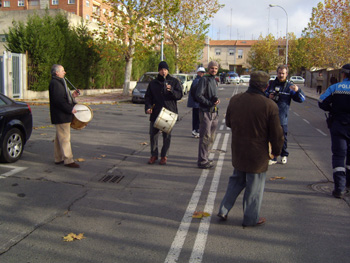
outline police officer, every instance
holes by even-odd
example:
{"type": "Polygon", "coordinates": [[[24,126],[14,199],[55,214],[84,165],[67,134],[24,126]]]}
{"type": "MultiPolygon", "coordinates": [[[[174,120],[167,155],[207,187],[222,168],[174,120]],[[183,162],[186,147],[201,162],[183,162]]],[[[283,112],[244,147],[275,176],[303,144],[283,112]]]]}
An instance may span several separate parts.
{"type": "Polygon", "coordinates": [[[327,119],[328,127],[330,128],[332,147],[332,162],[333,172],[334,188],[332,195],[336,198],[342,198],[346,192],[346,188],[350,188],[350,147],[349,149],[350,141],[350,64],[345,64],[341,70],[343,81],[330,86],[320,97],[318,104],[320,108],[326,111],[329,111],[329,118],[327,119]]]}

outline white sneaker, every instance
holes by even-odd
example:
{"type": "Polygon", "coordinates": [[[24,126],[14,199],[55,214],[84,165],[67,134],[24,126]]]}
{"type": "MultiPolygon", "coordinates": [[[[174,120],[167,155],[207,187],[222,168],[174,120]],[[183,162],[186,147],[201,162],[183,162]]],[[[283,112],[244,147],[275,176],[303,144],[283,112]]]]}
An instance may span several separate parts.
{"type": "Polygon", "coordinates": [[[286,164],[287,162],[287,156],[283,156],[281,159],[282,164],[286,164]]]}
{"type": "Polygon", "coordinates": [[[276,162],[278,161],[274,159],[270,159],[268,164],[271,165],[278,163],[276,162]]]}
{"type": "Polygon", "coordinates": [[[199,133],[194,130],[192,132],[192,136],[196,138],[199,138],[199,133]]]}

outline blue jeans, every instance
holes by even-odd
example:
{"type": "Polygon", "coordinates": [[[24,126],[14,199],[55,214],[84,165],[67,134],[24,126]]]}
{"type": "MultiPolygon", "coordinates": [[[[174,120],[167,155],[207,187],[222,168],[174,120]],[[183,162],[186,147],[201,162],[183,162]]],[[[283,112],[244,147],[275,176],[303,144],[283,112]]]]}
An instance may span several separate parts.
{"type": "Polygon", "coordinates": [[[345,192],[345,187],[350,185],[350,129],[350,125],[343,125],[338,121],[334,121],[332,125],[330,130],[331,134],[332,146],[332,163],[333,171],[334,187],[334,191],[340,194],[345,192]]]}
{"type": "Polygon", "coordinates": [[[266,177],[266,173],[248,173],[240,171],[234,169],[233,175],[229,177],[229,182],[226,193],[220,205],[219,214],[227,215],[233,206],[237,198],[243,189],[245,189],[243,200],[243,208],[244,212],[243,225],[249,226],[253,226],[257,224],[259,220],[259,216],[263,195],[266,177]]]}
{"type": "Polygon", "coordinates": [[[288,157],[289,155],[289,153],[287,149],[287,140],[288,126],[286,125],[281,125],[282,129],[283,129],[284,139],[284,143],[282,148],[281,157],[285,157],[284,156],[288,157]]]}

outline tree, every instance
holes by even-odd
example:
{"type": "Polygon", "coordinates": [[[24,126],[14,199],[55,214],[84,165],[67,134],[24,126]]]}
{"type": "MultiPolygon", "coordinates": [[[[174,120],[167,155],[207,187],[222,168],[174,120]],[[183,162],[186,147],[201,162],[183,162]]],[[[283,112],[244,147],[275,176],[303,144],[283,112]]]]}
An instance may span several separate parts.
{"type": "Polygon", "coordinates": [[[348,46],[350,42],[350,0],[324,0],[324,3],[319,3],[317,7],[313,8],[312,13],[308,27],[304,29],[303,34],[304,38],[308,39],[308,51],[310,54],[310,58],[314,66],[321,67],[330,67],[339,68],[344,64],[350,62],[350,55],[348,51],[348,46]]]}
{"type": "Polygon", "coordinates": [[[260,70],[268,72],[271,70],[275,70],[277,65],[281,62],[278,53],[278,42],[271,33],[264,38],[260,34],[259,40],[251,48],[248,54],[248,58],[247,62],[251,65],[254,70],[260,70]]]}
{"type": "Polygon", "coordinates": [[[207,22],[223,5],[219,4],[218,0],[177,0],[173,1],[164,1],[162,7],[164,11],[162,15],[159,19],[160,23],[164,22],[164,35],[166,40],[168,38],[174,47],[175,51],[175,72],[178,73],[179,69],[184,72],[189,71],[194,67],[203,48],[204,38],[209,26],[207,22]]]}
{"type": "Polygon", "coordinates": [[[297,39],[295,35],[293,33],[289,33],[289,61],[288,59],[289,65],[289,71],[298,74],[304,69],[313,67],[312,66],[312,62],[311,64],[312,59],[308,50],[310,40],[306,38],[301,38],[297,39]]]}
{"type": "MultiPolygon", "coordinates": [[[[105,35],[112,38],[111,41],[120,41],[121,45],[118,47],[118,51],[122,54],[125,61],[125,67],[123,92],[126,96],[129,92],[130,82],[132,71],[132,65],[136,50],[136,46],[145,48],[149,47],[150,48],[154,42],[153,39],[159,31],[158,32],[159,25],[156,24],[154,18],[159,11],[159,0],[110,0],[109,2],[113,16],[106,16],[107,23],[112,26],[105,35]]],[[[105,27],[108,25],[104,22],[101,26],[105,27]]]]}

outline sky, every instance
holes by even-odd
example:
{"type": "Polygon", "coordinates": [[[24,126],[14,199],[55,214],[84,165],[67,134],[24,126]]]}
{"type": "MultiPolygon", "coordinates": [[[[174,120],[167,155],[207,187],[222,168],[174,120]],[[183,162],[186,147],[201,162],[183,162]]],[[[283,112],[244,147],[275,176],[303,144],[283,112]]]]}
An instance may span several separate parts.
{"type": "Polygon", "coordinates": [[[216,40],[257,40],[261,34],[264,37],[270,33],[276,38],[285,37],[287,28],[287,14],[288,16],[288,32],[293,32],[299,38],[303,30],[307,25],[311,17],[312,8],[317,6],[318,2],[324,2],[324,0],[219,0],[219,4],[225,4],[225,6],[217,12],[213,18],[209,20],[210,26],[208,34],[209,38],[216,40]],[[269,4],[274,4],[282,7],[269,7],[269,4]]]}

